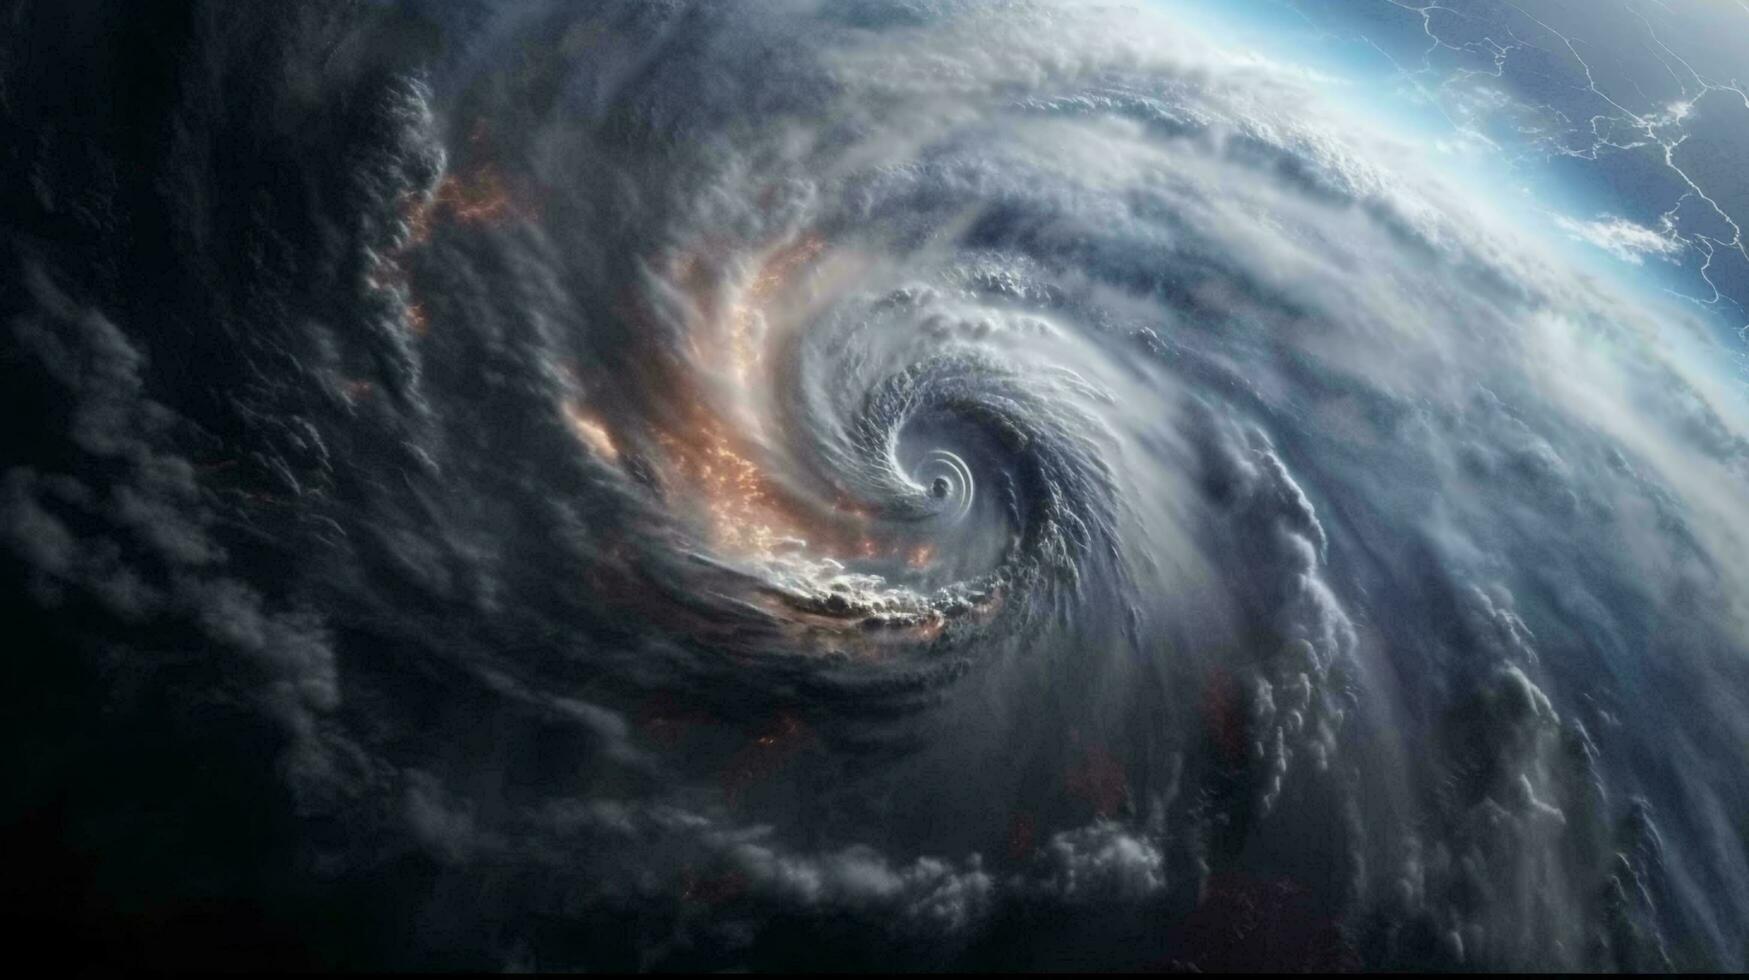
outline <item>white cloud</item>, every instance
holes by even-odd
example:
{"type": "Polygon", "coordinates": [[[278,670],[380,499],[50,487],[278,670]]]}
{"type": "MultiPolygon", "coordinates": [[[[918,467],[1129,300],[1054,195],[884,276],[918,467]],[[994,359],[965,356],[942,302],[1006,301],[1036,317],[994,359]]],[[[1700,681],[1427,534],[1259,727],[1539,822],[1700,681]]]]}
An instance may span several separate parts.
{"type": "Polygon", "coordinates": [[[1620,217],[1606,216],[1590,221],[1577,220],[1563,216],[1556,216],[1555,221],[1559,227],[1575,240],[1585,242],[1610,254],[1622,261],[1636,265],[1642,264],[1645,256],[1668,257],[1678,254],[1683,248],[1683,243],[1669,233],[1655,230],[1620,217]]]}

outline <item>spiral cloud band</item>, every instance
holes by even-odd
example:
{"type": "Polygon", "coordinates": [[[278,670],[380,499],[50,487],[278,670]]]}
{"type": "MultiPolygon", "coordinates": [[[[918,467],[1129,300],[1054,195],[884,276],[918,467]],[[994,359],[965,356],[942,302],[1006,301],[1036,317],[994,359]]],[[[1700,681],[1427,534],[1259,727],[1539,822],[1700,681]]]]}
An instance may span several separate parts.
{"type": "MultiPolygon", "coordinates": [[[[15,416],[41,420],[6,475],[0,522],[21,605],[65,647],[42,677],[74,678],[105,719],[76,757],[136,774],[100,789],[214,834],[212,867],[185,857],[178,888],[252,894],[273,919],[347,922],[310,941],[322,963],[574,968],[909,967],[1743,968],[1749,905],[1749,407],[1723,334],[1688,310],[1579,268],[1556,242],[1329,95],[1321,75],[1218,47],[1159,4],[786,1],[201,8],[163,100],[171,121],[136,145],[102,125],[45,141],[33,208],[100,216],[64,235],[27,225],[8,239],[15,416]],[[190,771],[241,787],[211,805],[190,771]]],[[[123,829],[125,847],[178,856],[178,832],[149,819],[123,829]]],[[[34,125],[55,107],[17,84],[7,125],[34,125]]],[[[66,727],[45,705],[16,724],[66,727]]]]}

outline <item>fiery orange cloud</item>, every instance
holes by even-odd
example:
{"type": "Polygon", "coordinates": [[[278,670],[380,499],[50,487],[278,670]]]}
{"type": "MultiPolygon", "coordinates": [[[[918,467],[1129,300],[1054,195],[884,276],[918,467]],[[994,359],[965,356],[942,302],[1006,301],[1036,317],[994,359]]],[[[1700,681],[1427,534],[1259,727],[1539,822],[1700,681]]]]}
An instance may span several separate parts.
{"type": "Polygon", "coordinates": [[[568,427],[576,438],[599,456],[610,461],[619,461],[620,452],[609,430],[598,420],[586,414],[575,400],[566,400],[561,407],[561,413],[568,427]]]}

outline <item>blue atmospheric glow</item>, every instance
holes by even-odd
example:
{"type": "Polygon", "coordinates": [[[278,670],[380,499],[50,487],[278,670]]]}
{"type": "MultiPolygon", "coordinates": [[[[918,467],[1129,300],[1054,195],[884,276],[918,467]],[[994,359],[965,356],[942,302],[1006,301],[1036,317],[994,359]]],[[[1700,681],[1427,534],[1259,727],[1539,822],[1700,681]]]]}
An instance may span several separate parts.
{"type": "MultiPolygon", "coordinates": [[[[1454,90],[1442,90],[1453,78],[1403,61],[1361,33],[1341,34],[1321,27],[1283,0],[1158,0],[1161,6],[1215,44],[1314,72],[1328,80],[1322,96],[1360,125],[1379,130],[1422,151],[1413,164],[1434,170],[1445,183],[1463,190],[1494,219],[1535,240],[1578,267],[1653,306],[1674,301],[1714,316],[1725,339],[1749,330],[1729,303],[1707,303],[1701,269],[1705,256],[1691,249],[1669,256],[1649,256],[1636,263],[1580,240],[1560,223],[1619,217],[1652,227],[1662,209],[1625,198],[1597,180],[1574,174],[1567,158],[1539,152],[1525,136],[1483,110],[1470,119],[1458,119],[1444,103],[1452,91],[1498,93],[1497,81],[1480,75],[1459,81],[1454,90]]],[[[1742,355],[1721,365],[1733,374],[1743,375],[1742,355]]]]}

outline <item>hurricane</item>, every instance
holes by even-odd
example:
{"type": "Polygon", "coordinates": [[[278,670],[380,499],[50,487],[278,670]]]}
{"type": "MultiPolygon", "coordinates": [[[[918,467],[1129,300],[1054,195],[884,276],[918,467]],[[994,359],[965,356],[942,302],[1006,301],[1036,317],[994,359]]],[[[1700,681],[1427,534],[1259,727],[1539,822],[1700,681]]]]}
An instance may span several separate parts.
{"type": "MultiPolygon", "coordinates": [[[[1740,340],[1701,310],[1581,260],[1485,182],[1445,168],[1319,69],[1236,46],[1174,4],[945,0],[608,3],[195,5],[175,15],[95,5],[60,22],[47,5],[16,4],[0,94],[9,141],[5,275],[9,436],[0,517],[17,647],[11,806],[58,794],[61,828],[116,903],[167,903],[178,940],[224,949],[203,908],[309,965],[350,968],[723,969],[1743,969],[1749,931],[1749,413],[1740,340]],[[50,83],[95,42],[142,64],[50,83]]],[[[153,927],[124,927],[126,950],[153,949],[153,927]]]]}

